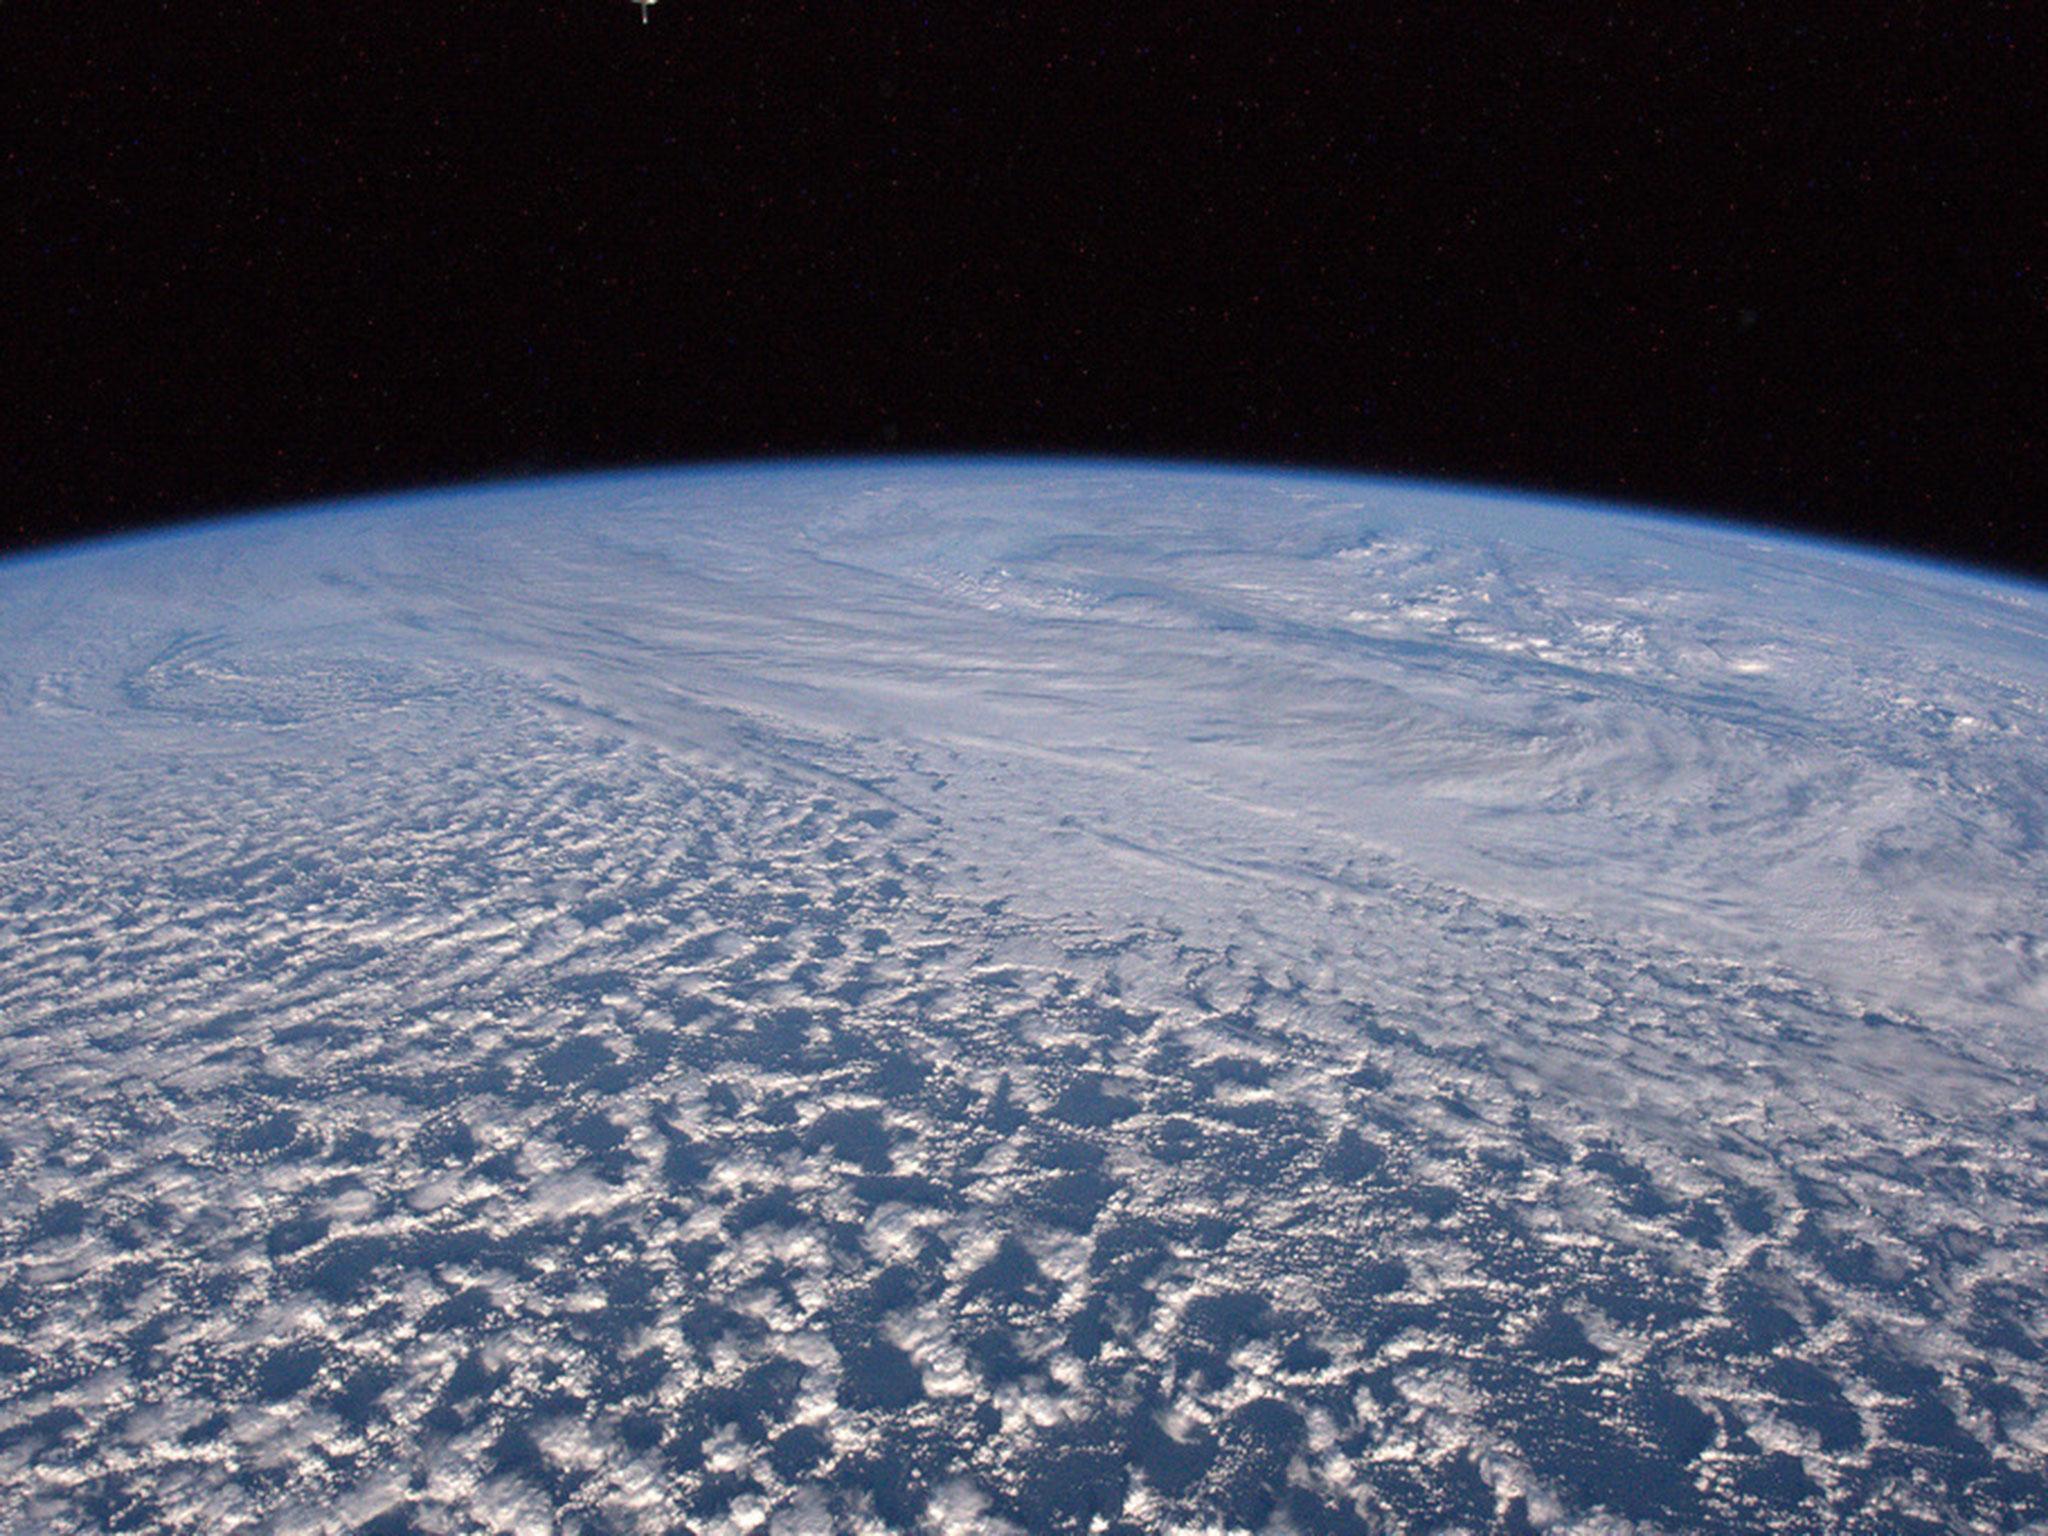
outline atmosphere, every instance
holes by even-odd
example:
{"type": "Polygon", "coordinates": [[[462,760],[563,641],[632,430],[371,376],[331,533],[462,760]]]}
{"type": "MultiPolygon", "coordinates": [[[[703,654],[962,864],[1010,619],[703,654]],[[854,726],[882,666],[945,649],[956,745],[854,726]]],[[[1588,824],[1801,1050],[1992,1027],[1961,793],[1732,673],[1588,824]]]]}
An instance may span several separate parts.
{"type": "Polygon", "coordinates": [[[565,479],[222,524],[0,566],[0,1141],[9,1159],[0,1212],[0,1522],[40,1531],[573,1532],[2023,1532],[2048,1519],[2043,1063],[2048,597],[2041,589],[1734,528],[1388,481],[1114,465],[881,461],[565,479]]]}
{"type": "Polygon", "coordinates": [[[811,4],[478,0],[339,7],[147,1],[113,13],[34,2],[11,26],[9,475],[0,527],[0,1534],[92,1536],[2048,1536],[2048,488],[2039,404],[2048,339],[2037,151],[2048,59],[2005,6],[1685,7],[811,4]]]}

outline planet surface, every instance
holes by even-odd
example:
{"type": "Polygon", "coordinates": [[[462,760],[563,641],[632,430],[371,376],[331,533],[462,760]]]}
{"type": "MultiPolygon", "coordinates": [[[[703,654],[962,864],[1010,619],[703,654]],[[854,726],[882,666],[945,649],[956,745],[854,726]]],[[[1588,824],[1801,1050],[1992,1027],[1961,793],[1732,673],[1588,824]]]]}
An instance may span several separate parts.
{"type": "Polygon", "coordinates": [[[544,1532],[1092,1531],[2000,1532],[2048,1529],[2048,590],[1751,529],[1494,493],[1336,476],[1087,462],[882,460],[556,479],[315,509],[77,548],[0,564],[0,1527],[9,1531],[544,1532]]]}

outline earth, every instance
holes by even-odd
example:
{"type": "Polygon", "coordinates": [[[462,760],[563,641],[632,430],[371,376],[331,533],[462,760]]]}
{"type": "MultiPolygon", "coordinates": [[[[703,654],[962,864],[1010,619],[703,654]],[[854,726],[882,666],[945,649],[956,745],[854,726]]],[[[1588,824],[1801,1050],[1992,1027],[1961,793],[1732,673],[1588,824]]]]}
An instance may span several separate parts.
{"type": "Polygon", "coordinates": [[[2015,1532],[2048,1527],[2048,589],[1750,529],[1465,489],[1329,476],[1087,462],[882,460],[570,478],[326,507],[68,549],[0,565],[0,1527],[10,1531],[2015,1532]]]}

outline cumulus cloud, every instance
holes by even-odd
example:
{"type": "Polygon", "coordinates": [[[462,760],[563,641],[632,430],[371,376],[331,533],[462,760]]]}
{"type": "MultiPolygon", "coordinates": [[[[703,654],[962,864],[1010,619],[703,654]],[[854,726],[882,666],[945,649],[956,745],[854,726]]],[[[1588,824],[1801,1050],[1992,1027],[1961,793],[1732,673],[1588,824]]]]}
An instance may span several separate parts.
{"type": "Polygon", "coordinates": [[[1815,1530],[1858,1517],[1995,1531],[2048,1521],[2048,1329],[2038,927],[2048,625],[2040,594],[1761,538],[1347,481],[1020,468],[655,477],[233,528],[0,571],[0,1507],[33,1528],[639,1530],[1375,1529],[1815,1530]]]}

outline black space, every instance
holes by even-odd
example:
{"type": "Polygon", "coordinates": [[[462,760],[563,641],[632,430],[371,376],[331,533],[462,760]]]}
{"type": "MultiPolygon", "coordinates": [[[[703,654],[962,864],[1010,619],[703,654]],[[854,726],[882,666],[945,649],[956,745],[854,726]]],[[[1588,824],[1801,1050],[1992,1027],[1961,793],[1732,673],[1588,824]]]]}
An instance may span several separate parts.
{"type": "Polygon", "coordinates": [[[9,285],[12,483],[0,538],[12,547],[241,506],[428,482],[610,464],[829,451],[1069,450],[1341,465],[1542,487],[1769,519],[2045,572],[2040,386],[2048,294],[2033,173],[2048,62],[2015,6],[1831,5],[1826,23],[1788,7],[1232,6],[659,3],[645,27],[627,0],[406,0],[405,4],[29,3],[12,10],[6,214],[23,267],[9,285]]]}

